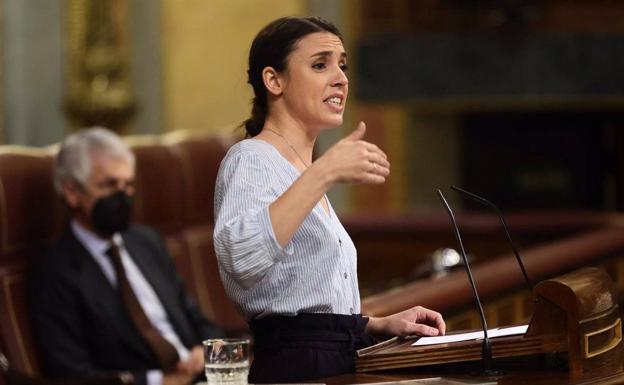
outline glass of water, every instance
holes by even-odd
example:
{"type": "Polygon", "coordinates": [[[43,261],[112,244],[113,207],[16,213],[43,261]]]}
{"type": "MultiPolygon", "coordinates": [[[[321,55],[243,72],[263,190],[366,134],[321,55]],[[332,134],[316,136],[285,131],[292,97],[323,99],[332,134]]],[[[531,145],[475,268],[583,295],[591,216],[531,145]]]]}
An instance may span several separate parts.
{"type": "Polygon", "coordinates": [[[203,341],[205,362],[205,372],[208,385],[225,384],[229,385],[240,384],[247,384],[247,380],[249,371],[249,339],[211,339],[203,341]]]}

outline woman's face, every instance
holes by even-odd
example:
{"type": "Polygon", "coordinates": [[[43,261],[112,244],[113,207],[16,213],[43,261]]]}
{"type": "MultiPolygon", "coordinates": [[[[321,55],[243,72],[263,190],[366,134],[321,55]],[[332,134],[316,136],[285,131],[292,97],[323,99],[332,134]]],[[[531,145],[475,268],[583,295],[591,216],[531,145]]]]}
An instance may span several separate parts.
{"type": "Polygon", "coordinates": [[[343,114],[348,93],[348,80],[345,73],[347,65],[346,53],[340,38],[330,32],[320,32],[310,34],[302,38],[288,57],[286,73],[280,75],[283,85],[282,89],[284,101],[292,117],[309,129],[318,130],[340,126],[343,121],[343,114]]]}

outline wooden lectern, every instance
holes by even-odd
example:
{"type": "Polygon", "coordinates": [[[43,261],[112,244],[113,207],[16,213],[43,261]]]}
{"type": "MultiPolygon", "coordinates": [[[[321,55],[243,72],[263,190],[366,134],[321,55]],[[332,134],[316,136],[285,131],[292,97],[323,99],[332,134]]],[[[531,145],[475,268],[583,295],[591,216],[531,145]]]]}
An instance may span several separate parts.
{"type": "MultiPolygon", "coordinates": [[[[622,371],[622,324],[616,287],[605,271],[597,268],[585,268],[542,282],[534,288],[535,310],[525,335],[491,338],[492,354],[494,358],[560,353],[567,353],[570,381],[577,382],[611,376],[622,371]]],[[[396,338],[359,351],[355,371],[362,372],[480,360],[482,341],[478,340],[425,346],[412,346],[414,339],[396,338]]]]}

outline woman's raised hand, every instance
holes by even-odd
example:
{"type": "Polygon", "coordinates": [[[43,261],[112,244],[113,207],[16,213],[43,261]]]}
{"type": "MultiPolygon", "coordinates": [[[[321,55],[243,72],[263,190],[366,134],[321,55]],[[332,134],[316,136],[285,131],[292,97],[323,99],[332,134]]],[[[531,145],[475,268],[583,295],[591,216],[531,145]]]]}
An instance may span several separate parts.
{"type": "Polygon", "coordinates": [[[386,178],[390,172],[390,164],[387,159],[386,155],[380,148],[373,144],[362,140],[366,130],[366,126],[364,122],[360,122],[354,131],[331,147],[325,154],[318,159],[315,163],[323,167],[333,183],[362,183],[379,184],[384,183],[386,178]]]}
{"type": "Polygon", "coordinates": [[[356,130],[338,142],[319,158],[279,197],[269,207],[269,213],[275,236],[279,244],[283,247],[288,243],[301,224],[323,197],[327,190],[337,183],[384,183],[386,178],[389,174],[390,165],[385,154],[375,145],[362,140],[366,129],[365,124],[361,121],[356,130]]]}

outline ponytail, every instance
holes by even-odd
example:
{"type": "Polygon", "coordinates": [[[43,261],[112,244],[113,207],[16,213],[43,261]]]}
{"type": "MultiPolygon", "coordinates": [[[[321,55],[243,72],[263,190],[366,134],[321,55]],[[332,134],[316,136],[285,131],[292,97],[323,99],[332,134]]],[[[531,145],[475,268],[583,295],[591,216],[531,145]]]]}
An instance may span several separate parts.
{"type": "Polygon", "coordinates": [[[268,109],[266,102],[266,97],[262,98],[257,96],[253,98],[252,105],[251,117],[249,119],[245,120],[243,124],[245,128],[246,132],[246,138],[254,137],[259,134],[262,130],[264,126],[267,115],[268,109]]]}

